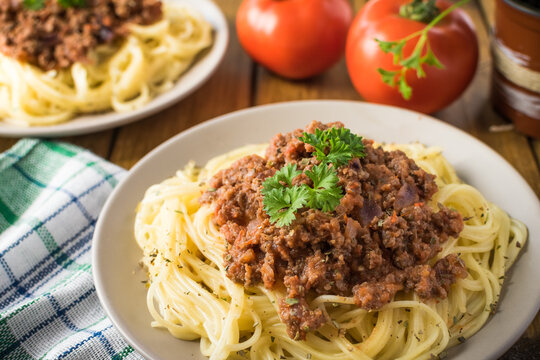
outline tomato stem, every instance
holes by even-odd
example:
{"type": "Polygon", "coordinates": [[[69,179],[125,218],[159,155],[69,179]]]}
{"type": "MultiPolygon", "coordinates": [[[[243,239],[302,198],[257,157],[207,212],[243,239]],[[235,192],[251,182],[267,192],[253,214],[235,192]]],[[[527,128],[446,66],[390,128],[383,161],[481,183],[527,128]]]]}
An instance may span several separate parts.
{"type": "Polygon", "coordinates": [[[401,6],[399,12],[400,16],[416,21],[424,22],[426,24],[431,22],[440,12],[439,8],[435,4],[435,0],[428,0],[426,3],[422,0],[414,0],[410,3],[408,3],[401,6]]]}
{"type": "Polygon", "coordinates": [[[431,21],[429,23],[422,31],[426,32],[433,27],[451,12],[455,9],[465,4],[471,0],[461,0],[449,7],[439,14],[431,21]]]}
{"type": "MultiPolygon", "coordinates": [[[[415,70],[418,78],[426,77],[422,64],[433,66],[440,68],[444,68],[430,48],[428,36],[428,31],[432,28],[451,12],[458,7],[459,7],[471,0],[460,0],[440,13],[437,8],[437,15],[433,17],[423,29],[413,33],[399,40],[393,41],[383,41],[375,38],[383,52],[393,54],[395,65],[401,65],[400,70],[387,70],[380,68],[376,69],[381,75],[383,82],[392,87],[397,86],[404,99],[409,100],[412,95],[412,89],[406,81],[406,74],[408,70],[415,70]],[[403,48],[407,41],[419,37],[412,53],[409,57],[403,58],[403,48]],[[423,48],[426,47],[426,53],[422,55],[423,48]]],[[[424,6],[434,6],[435,0],[428,0],[427,4],[420,0],[412,0],[414,1],[401,7],[400,12],[410,10],[403,10],[405,6],[421,6],[416,4],[421,4],[424,6]]],[[[416,20],[408,15],[407,17],[416,20]]]]}

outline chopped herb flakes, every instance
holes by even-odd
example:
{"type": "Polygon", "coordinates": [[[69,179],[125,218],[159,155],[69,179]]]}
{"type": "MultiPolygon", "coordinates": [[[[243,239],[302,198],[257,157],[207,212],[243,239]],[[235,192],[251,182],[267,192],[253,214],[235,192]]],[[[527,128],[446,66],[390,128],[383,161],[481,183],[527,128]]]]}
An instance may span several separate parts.
{"type": "Polygon", "coordinates": [[[294,305],[299,303],[299,300],[295,298],[286,298],[285,301],[288,305],[294,305]]]}

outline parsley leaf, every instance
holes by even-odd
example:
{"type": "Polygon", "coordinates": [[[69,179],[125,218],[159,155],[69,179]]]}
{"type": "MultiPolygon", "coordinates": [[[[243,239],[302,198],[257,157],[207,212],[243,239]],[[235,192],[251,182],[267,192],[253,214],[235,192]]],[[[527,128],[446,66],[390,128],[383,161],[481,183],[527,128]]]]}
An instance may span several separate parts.
{"type": "Polygon", "coordinates": [[[341,128],[338,133],[341,140],[345,142],[349,147],[354,157],[365,157],[365,148],[362,141],[362,137],[355,134],[351,133],[349,129],[341,128]]]}
{"type": "Polygon", "coordinates": [[[45,4],[45,0],[23,0],[23,5],[26,9],[33,10],[39,10],[43,8],[45,4]]]}
{"type": "Polygon", "coordinates": [[[290,225],[295,218],[295,212],[301,208],[304,207],[309,197],[309,190],[307,186],[296,186],[292,187],[286,187],[274,188],[268,191],[264,191],[263,204],[264,211],[270,216],[270,222],[272,223],[277,222],[277,226],[281,227],[290,225]]]}
{"type": "Polygon", "coordinates": [[[339,179],[334,168],[331,168],[324,164],[314,166],[311,170],[306,171],[306,175],[313,181],[313,188],[310,187],[311,197],[308,203],[308,206],[315,209],[319,209],[325,212],[330,212],[334,210],[337,205],[339,205],[342,194],[342,190],[337,184],[339,179]]]}
{"type": "Polygon", "coordinates": [[[337,167],[348,164],[348,163],[352,158],[352,153],[350,150],[348,145],[339,139],[335,138],[329,138],[330,146],[330,152],[322,162],[324,163],[327,162],[333,164],[337,167]]]}
{"type": "Polygon", "coordinates": [[[299,137],[299,140],[314,147],[317,159],[323,163],[332,163],[336,168],[346,164],[354,157],[361,157],[365,155],[364,150],[364,146],[362,142],[362,137],[356,135],[350,132],[350,130],[345,128],[333,128],[324,130],[316,129],[314,134],[304,132],[302,137],[299,137]]]}
{"type": "Polygon", "coordinates": [[[310,170],[306,171],[306,175],[313,181],[313,189],[317,190],[318,189],[327,189],[331,187],[335,187],[339,179],[334,169],[329,167],[325,164],[322,164],[315,166],[310,170]]]}
{"type": "Polygon", "coordinates": [[[299,137],[299,140],[314,147],[315,148],[316,156],[319,160],[326,158],[325,148],[327,147],[327,134],[319,129],[315,129],[315,134],[304,132],[302,137],[299,137]]]}
{"type": "MultiPolygon", "coordinates": [[[[45,0],[23,0],[23,7],[29,10],[38,10],[42,9],[45,5],[45,0]]],[[[86,6],[86,0],[57,0],[60,5],[64,8],[75,7],[82,7],[86,6]]]]}
{"type": "Polygon", "coordinates": [[[82,7],[86,6],[86,0],[58,0],[58,2],[61,6],[65,8],[74,7],[82,7]]]}
{"type": "Polygon", "coordinates": [[[283,182],[292,187],[292,182],[294,178],[302,173],[301,171],[297,170],[297,165],[288,163],[275,173],[273,177],[267,179],[263,184],[263,188],[265,192],[269,191],[276,188],[281,188],[283,185],[280,183],[283,182]]]}
{"type": "Polygon", "coordinates": [[[342,189],[337,185],[339,180],[336,170],[326,164],[320,164],[305,173],[313,182],[312,188],[304,184],[292,186],[292,180],[302,172],[297,170],[295,165],[287,164],[272,177],[265,180],[261,193],[263,194],[263,208],[270,217],[270,223],[277,223],[277,226],[281,227],[290,225],[295,218],[295,212],[306,205],[314,209],[319,209],[326,212],[332,212],[339,203],[342,196],[342,189]]]}

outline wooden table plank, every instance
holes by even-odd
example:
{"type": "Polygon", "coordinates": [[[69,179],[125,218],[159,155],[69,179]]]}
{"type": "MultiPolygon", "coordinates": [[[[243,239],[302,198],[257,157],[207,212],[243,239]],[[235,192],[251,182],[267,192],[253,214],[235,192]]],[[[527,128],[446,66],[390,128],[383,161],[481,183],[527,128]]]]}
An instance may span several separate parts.
{"type": "Polygon", "coordinates": [[[19,139],[13,138],[6,138],[0,137],[0,152],[6,151],[8,149],[14,145],[18,140],[19,139]]]}
{"type": "Polygon", "coordinates": [[[334,66],[328,71],[311,79],[299,81],[292,81],[284,79],[257,65],[257,86],[255,92],[254,101],[254,105],[258,105],[285,101],[309,99],[339,99],[362,100],[354,89],[347,74],[345,62],[343,58],[339,63],[334,66]]]}
{"type": "MultiPolygon", "coordinates": [[[[535,158],[537,167],[540,169],[540,140],[534,139],[530,139],[531,145],[535,154],[535,158]]],[[[540,196],[537,191],[537,194],[540,198],[540,196]]]]}
{"type": "Polygon", "coordinates": [[[114,134],[115,130],[111,129],[111,130],[102,131],[97,133],[85,135],[61,138],[55,139],[58,140],[68,142],[89,150],[102,157],[108,159],[110,155],[111,148],[113,143],[114,134]]]}
{"type": "Polygon", "coordinates": [[[536,161],[539,167],[540,167],[540,141],[538,140],[531,140],[532,146],[534,150],[535,154],[536,161]]]}
{"type": "Polygon", "coordinates": [[[496,7],[495,1],[497,0],[478,0],[479,2],[480,8],[483,14],[488,25],[488,29],[493,28],[493,26],[495,22],[495,5],[496,7]]]}
{"type": "Polygon", "coordinates": [[[237,39],[234,24],[234,17],[241,0],[223,0],[218,2],[228,19],[230,34],[230,43],[224,61],[209,81],[193,94],[174,106],[158,114],[119,129],[111,155],[111,161],[126,168],[130,168],[142,157],[159,144],[180,132],[192,126],[209,119],[250,105],[252,63],[248,57],[241,49],[237,39]]]}
{"type": "MultiPolygon", "coordinates": [[[[113,136],[113,129],[92,134],[59,138],[53,139],[56,140],[67,142],[81,147],[87,149],[104,158],[108,158],[110,150],[111,143],[113,136]]],[[[4,138],[0,137],[0,152],[7,150],[19,140],[18,138],[4,138]]]]}

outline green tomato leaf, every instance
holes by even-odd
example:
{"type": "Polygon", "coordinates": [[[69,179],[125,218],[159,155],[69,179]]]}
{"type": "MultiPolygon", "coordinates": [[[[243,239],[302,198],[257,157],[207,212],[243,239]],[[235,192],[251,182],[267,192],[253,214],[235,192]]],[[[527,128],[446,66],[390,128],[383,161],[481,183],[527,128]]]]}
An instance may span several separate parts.
{"type": "Polygon", "coordinates": [[[391,87],[395,87],[395,78],[398,73],[398,71],[389,71],[378,67],[377,71],[381,74],[381,78],[383,82],[391,87]]]}
{"type": "Polygon", "coordinates": [[[420,57],[418,53],[413,53],[412,55],[407,58],[400,61],[400,64],[404,67],[408,69],[419,69],[421,66],[420,61],[420,57]]]}
{"type": "Polygon", "coordinates": [[[405,46],[406,42],[406,40],[394,41],[384,41],[376,39],[375,40],[378,44],[381,50],[385,53],[389,53],[393,54],[393,60],[394,64],[398,64],[400,59],[401,59],[403,47],[405,46]]]}
{"type": "Polygon", "coordinates": [[[424,70],[423,71],[422,63],[421,63],[419,68],[417,70],[417,77],[420,78],[426,77],[426,74],[424,70]]]}
{"type": "Polygon", "coordinates": [[[391,87],[395,87],[395,78],[398,73],[398,71],[389,71],[378,67],[377,71],[381,74],[381,78],[383,82],[391,87]]]}
{"type": "Polygon", "coordinates": [[[426,55],[421,59],[422,62],[428,65],[437,67],[438,68],[443,69],[444,65],[440,62],[432,51],[430,47],[428,46],[426,55]]]}
{"type": "Polygon", "coordinates": [[[404,74],[400,77],[399,82],[399,91],[402,95],[405,100],[409,100],[411,98],[412,94],[412,88],[410,87],[406,81],[405,76],[404,74]]]}
{"type": "Polygon", "coordinates": [[[399,63],[402,57],[403,47],[405,46],[406,42],[405,40],[402,40],[398,42],[390,51],[394,56],[393,57],[393,62],[396,66],[399,63]]]}
{"type": "Polygon", "coordinates": [[[374,40],[378,43],[378,44],[381,50],[386,53],[393,52],[394,47],[398,45],[398,42],[394,41],[385,41],[377,39],[374,40]]]}

